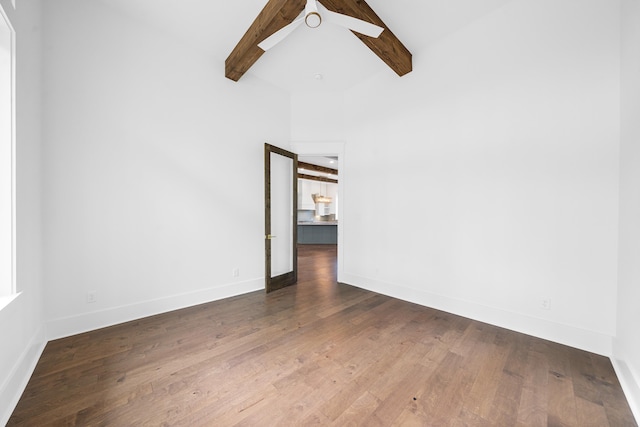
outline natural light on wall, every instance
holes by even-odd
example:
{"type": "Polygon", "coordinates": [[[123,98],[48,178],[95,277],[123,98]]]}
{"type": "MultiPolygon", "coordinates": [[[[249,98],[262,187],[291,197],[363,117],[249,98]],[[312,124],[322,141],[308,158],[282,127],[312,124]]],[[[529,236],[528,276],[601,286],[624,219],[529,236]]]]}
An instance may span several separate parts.
{"type": "Polygon", "coordinates": [[[14,157],[15,149],[14,139],[14,81],[14,32],[4,11],[0,5],[0,308],[3,300],[15,293],[15,247],[14,208],[15,204],[14,177],[14,157]]]}

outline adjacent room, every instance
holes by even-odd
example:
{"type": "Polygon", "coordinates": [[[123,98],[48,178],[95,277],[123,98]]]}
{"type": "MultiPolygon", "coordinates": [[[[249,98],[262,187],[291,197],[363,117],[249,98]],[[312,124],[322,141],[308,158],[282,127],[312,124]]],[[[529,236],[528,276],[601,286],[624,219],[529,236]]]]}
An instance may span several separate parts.
{"type": "Polygon", "coordinates": [[[640,0],[366,0],[246,0],[230,2],[147,0],[0,0],[0,425],[515,425],[637,425],[640,415],[640,123],[640,0]],[[272,239],[265,222],[265,143],[297,154],[297,202],[287,220],[295,226],[296,284],[267,293],[265,263],[272,239]]]}

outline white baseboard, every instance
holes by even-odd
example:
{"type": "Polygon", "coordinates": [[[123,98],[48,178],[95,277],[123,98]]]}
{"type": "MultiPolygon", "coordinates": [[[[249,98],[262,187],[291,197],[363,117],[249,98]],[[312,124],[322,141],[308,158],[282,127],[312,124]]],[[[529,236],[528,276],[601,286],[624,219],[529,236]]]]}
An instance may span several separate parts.
{"type": "Polygon", "coordinates": [[[129,305],[120,306],[73,316],[51,320],[47,324],[47,340],[52,340],[90,331],[150,316],[226,298],[264,289],[264,277],[247,281],[234,283],[183,294],[179,294],[129,305]]]}
{"type": "Polygon", "coordinates": [[[640,377],[634,373],[630,366],[624,361],[629,359],[627,359],[624,354],[620,354],[620,350],[616,348],[613,357],[610,358],[615,371],[636,421],[638,423],[640,423],[640,377]]]}
{"type": "Polygon", "coordinates": [[[529,316],[492,307],[485,306],[468,301],[448,297],[360,276],[344,273],[341,279],[346,283],[378,293],[479,321],[566,345],[609,357],[612,353],[612,337],[607,335],[571,326],[529,316]]]}
{"type": "Polygon", "coordinates": [[[5,381],[0,387],[0,425],[6,425],[18,402],[43,352],[47,342],[42,326],[31,339],[29,344],[19,358],[5,381]]]}

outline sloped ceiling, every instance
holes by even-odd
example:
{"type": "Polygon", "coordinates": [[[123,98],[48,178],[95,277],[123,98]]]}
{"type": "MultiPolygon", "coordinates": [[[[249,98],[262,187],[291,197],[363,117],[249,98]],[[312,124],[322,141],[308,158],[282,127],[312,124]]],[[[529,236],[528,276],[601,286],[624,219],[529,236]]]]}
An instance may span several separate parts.
{"type": "MultiPolygon", "coordinates": [[[[342,91],[377,73],[396,74],[348,30],[330,25],[322,25],[317,29],[300,28],[288,38],[266,53],[246,73],[291,92],[314,91],[342,91]],[[319,73],[323,79],[315,78],[319,73]]],[[[229,2],[205,0],[101,0],[106,4],[149,24],[167,32],[209,55],[220,64],[219,78],[224,78],[224,61],[268,0],[236,0],[229,2]]],[[[393,32],[415,56],[427,45],[458,30],[512,0],[367,0],[370,6],[393,32]]]]}

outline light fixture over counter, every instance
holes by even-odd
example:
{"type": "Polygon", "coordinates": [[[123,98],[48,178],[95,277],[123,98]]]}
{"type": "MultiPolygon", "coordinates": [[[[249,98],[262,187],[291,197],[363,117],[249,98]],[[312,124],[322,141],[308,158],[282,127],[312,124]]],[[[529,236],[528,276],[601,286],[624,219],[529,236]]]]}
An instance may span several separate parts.
{"type": "Polygon", "coordinates": [[[327,196],[322,195],[315,193],[317,194],[312,194],[312,197],[314,201],[314,203],[318,204],[319,203],[323,203],[327,204],[332,202],[332,198],[327,196]]]}

